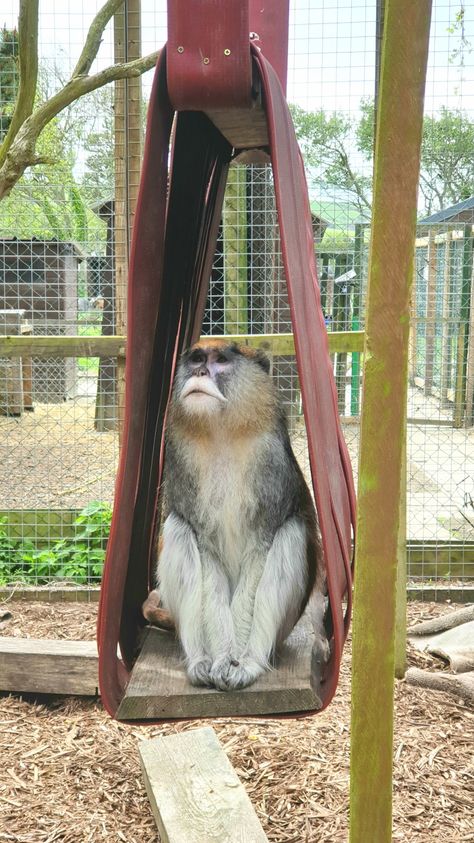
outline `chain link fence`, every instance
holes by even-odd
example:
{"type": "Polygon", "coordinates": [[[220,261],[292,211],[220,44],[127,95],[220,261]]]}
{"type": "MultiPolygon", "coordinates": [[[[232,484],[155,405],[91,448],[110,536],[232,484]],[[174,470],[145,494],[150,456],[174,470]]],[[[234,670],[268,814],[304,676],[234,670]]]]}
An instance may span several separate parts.
{"type": "MultiPolygon", "coordinates": [[[[0,202],[0,420],[0,585],[10,588],[42,585],[51,592],[60,583],[91,589],[99,584],[114,492],[119,446],[124,371],[123,338],[126,334],[126,267],[151,75],[149,71],[138,80],[103,86],[64,109],[44,130],[36,146],[39,160],[0,202]]],[[[473,13],[462,1],[434,0],[414,275],[408,407],[408,517],[409,579],[422,592],[450,584],[468,591],[474,579],[474,352],[472,322],[474,187],[473,13]]],[[[288,98],[305,160],[325,321],[329,332],[363,332],[370,236],[371,184],[376,77],[382,5],[374,0],[295,0],[291,3],[288,98]]],[[[204,335],[260,335],[286,406],[296,453],[307,471],[306,441],[279,241],[270,165],[235,163],[231,168],[203,326],[204,335]]],[[[76,65],[91,22],[101,3],[91,0],[62,4],[60,13],[48,0],[40,5],[38,100],[45,101],[62,88],[76,65]]],[[[93,71],[152,52],[166,40],[166,3],[129,0],[127,17],[122,10],[105,30],[93,71]]],[[[362,360],[358,344],[332,352],[340,415],[357,477],[362,360]]],[[[5,0],[0,38],[0,144],[6,137],[19,82],[17,2],[5,0]]]]}

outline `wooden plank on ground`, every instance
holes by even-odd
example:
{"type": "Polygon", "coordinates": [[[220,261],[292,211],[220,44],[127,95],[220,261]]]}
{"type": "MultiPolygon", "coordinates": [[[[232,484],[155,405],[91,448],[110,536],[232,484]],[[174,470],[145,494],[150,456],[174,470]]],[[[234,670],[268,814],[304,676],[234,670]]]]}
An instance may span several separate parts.
{"type": "Polygon", "coordinates": [[[244,843],[264,843],[267,839],[248,796],[244,788],[211,727],[203,727],[195,730],[139,742],[140,759],[148,796],[163,843],[244,843]]]}
{"type": "Polygon", "coordinates": [[[11,587],[5,586],[0,587],[0,600],[17,601],[42,602],[47,603],[60,603],[64,602],[73,603],[81,602],[98,603],[100,598],[100,590],[99,586],[94,587],[90,586],[85,586],[57,587],[53,584],[35,587],[29,587],[25,584],[13,584],[11,587]]]}
{"type": "Polygon", "coordinates": [[[185,674],[180,646],[173,634],[151,627],[145,633],[143,647],[132,671],[132,675],[116,716],[120,720],[208,717],[251,715],[265,715],[313,710],[321,707],[320,699],[310,685],[311,655],[313,635],[308,628],[308,621],[304,620],[295,629],[283,647],[276,668],[268,672],[250,687],[238,691],[224,692],[209,688],[195,687],[189,683],[185,674]]]}
{"type": "Polygon", "coordinates": [[[0,691],[95,696],[98,692],[98,655],[95,641],[28,639],[0,636],[0,691]]]}

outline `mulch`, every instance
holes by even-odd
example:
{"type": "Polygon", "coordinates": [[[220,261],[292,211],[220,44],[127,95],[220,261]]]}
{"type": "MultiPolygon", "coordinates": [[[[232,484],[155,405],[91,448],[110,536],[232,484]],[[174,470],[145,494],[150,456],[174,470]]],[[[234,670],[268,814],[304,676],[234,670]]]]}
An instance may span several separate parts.
{"type": "MultiPolygon", "coordinates": [[[[76,698],[39,699],[5,695],[0,698],[0,840],[21,843],[85,843],[105,840],[129,843],[154,843],[159,840],[139,768],[137,741],[195,727],[204,721],[153,726],[130,726],[110,720],[98,701],[76,698]]],[[[246,788],[269,840],[275,843],[346,843],[348,832],[350,696],[350,641],[344,656],[339,689],[330,707],[318,716],[301,719],[221,719],[211,722],[246,788]]],[[[394,840],[415,843],[474,843],[474,713],[453,697],[409,686],[403,682],[396,682],[394,758],[394,840]]],[[[93,604],[49,604],[12,601],[2,607],[13,615],[1,623],[2,635],[86,639],[94,636],[97,606],[93,604]]],[[[418,603],[409,606],[410,624],[448,610],[447,605],[418,603]]],[[[409,650],[409,664],[428,667],[425,655],[409,650]]]]}

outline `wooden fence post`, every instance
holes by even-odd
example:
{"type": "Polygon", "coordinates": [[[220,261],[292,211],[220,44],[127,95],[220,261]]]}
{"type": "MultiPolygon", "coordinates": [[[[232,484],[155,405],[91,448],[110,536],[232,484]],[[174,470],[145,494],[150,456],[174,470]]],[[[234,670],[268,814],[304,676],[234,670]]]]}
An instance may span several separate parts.
{"type": "Polygon", "coordinates": [[[436,320],[436,298],[437,256],[437,247],[434,230],[430,228],[428,236],[428,270],[427,293],[426,315],[425,328],[425,363],[424,394],[429,397],[432,393],[433,385],[436,350],[435,326],[436,320]]]}
{"type": "Polygon", "coordinates": [[[247,190],[246,167],[242,165],[233,165],[229,169],[223,212],[224,272],[224,292],[225,332],[231,334],[247,334],[248,312],[248,291],[247,258],[248,241],[247,232],[247,190]]]}
{"type": "MultiPolygon", "coordinates": [[[[141,161],[141,77],[115,81],[115,203],[115,333],[126,336],[127,316],[126,310],[127,300],[127,280],[131,233],[136,201],[138,193],[141,161]]],[[[116,62],[126,62],[141,57],[141,0],[125,0],[124,6],[114,15],[114,57],[116,62]]],[[[123,361],[117,360],[117,395],[119,436],[120,442],[122,433],[125,395],[125,370],[123,361]]]]}
{"type": "MultiPolygon", "coordinates": [[[[0,359],[0,414],[8,416],[20,416],[24,408],[22,359],[18,357],[13,359],[0,359]]],[[[5,309],[0,311],[0,336],[16,336],[21,334],[21,328],[24,315],[24,310],[5,309]]]]}
{"type": "Polygon", "coordinates": [[[408,368],[408,338],[413,261],[424,93],[432,0],[387,0],[385,11],[384,40],[377,121],[372,230],[369,268],[359,484],[358,533],[356,553],[353,640],[352,726],[351,731],[351,843],[390,843],[392,836],[393,686],[394,682],[397,555],[400,521],[401,469],[403,457],[403,432],[406,421],[405,399],[408,368]]]}

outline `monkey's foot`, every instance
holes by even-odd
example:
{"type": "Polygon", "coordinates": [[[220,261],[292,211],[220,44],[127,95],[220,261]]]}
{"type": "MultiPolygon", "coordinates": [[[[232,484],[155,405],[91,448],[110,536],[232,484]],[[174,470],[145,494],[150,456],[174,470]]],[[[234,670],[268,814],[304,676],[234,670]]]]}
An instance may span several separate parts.
{"type": "Polygon", "coordinates": [[[238,665],[239,661],[234,657],[230,655],[225,655],[217,658],[213,663],[211,671],[211,682],[218,690],[222,690],[224,691],[229,690],[228,679],[229,672],[232,667],[238,665]]]}
{"type": "Polygon", "coordinates": [[[208,657],[205,657],[187,667],[187,675],[191,684],[197,686],[209,686],[213,684],[211,677],[212,660],[208,657]]]}
{"type": "Polygon", "coordinates": [[[253,660],[246,658],[238,660],[228,657],[214,662],[211,673],[211,680],[215,687],[224,691],[236,690],[241,689],[250,685],[264,672],[265,668],[253,660]]]}

